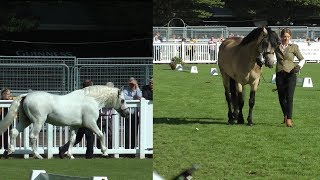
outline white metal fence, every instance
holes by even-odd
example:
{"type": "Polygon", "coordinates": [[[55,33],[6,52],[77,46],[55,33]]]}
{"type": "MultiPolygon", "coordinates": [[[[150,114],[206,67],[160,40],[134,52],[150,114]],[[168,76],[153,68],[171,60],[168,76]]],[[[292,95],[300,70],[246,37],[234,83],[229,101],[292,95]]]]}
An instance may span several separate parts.
{"type": "MultiPolygon", "coordinates": [[[[217,63],[218,57],[218,53],[219,47],[221,43],[217,42],[214,44],[210,44],[201,42],[199,43],[179,42],[173,43],[175,42],[167,42],[163,43],[153,43],[153,63],[157,64],[166,63],[170,63],[173,57],[181,57],[185,63],[217,63]]],[[[306,61],[306,62],[310,63],[311,62],[320,63],[320,42],[303,42],[299,40],[293,40],[293,43],[297,44],[300,50],[306,61]]]]}
{"type": "MultiPolygon", "coordinates": [[[[222,37],[225,38],[232,34],[238,36],[245,36],[256,27],[237,27],[215,26],[188,26],[184,27],[153,27],[153,33],[159,32],[164,41],[168,41],[176,39],[189,38],[204,39],[208,39],[213,36],[213,37],[218,38],[222,37]]],[[[284,27],[289,27],[292,32],[292,39],[304,39],[308,38],[315,39],[320,37],[320,27],[295,26],[268,26],[273,30],[280,34],[280,32],[284,27]]]]}
{"type": "Polygon", "coordinates": [[[174,57],[181,57],[185,63],[216,63],[217,61],[217,54],[219,45],[218,43],[209,45],[208,43],[187,43],[182,42],[178,43],[153,43],[154,58],[153,62],[156,63],[170,63],[171,59],[174,57]]]}
{"type": "MultiPolygon", "coordinates": [[[[113,110],[111,124],[107,121],[106,121],[105,125],[102,120],[98,121],[98,125],[105,135],[106,144],[108,148],[107,153],[113,154],[116,159],[121,155],[129,154],[133,154],[142,159],[147,154],[153,154],[153,101],[146,100],[143,98],[140,100],[130,100],[126,102],[131,111],[135,113],[132,117],[138,118],[139,123],[133,124],[130,117],[129,123],[125,123],[125,119],[121,117],[115,110],[113,110]],[[133,146],[126,147],[127,143],[131,144],[131,142],[126,142],[126,135],[130,140],[133,134],[136,144],[133,146]],[[131,128],[125,128],[128,125],[134,127],[134,132],[131,132],[131,128]],[[111,134],[107,132],[111,125],[111,134]],[[126,133],[126,129],[130,131],[126,133]]],[[[58,148],[69,141],[69,127],[62,127],[45,124],[39,135],[38,142],[38,150],[40,154],[45,154],[47,158],[51,158],[59,153],[58,148]]],[[[16,148],[15,154],[22,154],[27,159],[32,152],[29,140],[29,129],[32,127],[28,127],[18,136],[15,144],[16,148]]],[[[85,138],[81,142],[73,148],[73,154],[85,154],[86,149],[85,138]]],[[[5,110],[10,107],[12,100],[0,100],[1,115],[3,120],[5,110]]],[[[0,154],[3,154],[5,137],[3,132],[0,138],[0,154]]],[[[94,142],[94,154],[101,154],[101,150],[97,146],[96,136],[94,142]]],[[[15,127],[17,119],[13,124],[15,127]]]]}
{"type": "Polygon", "coordinates": [[[139,84],[143,85],[148,83],[149,79],[152,75],[153,71],[152,57],[123,57],[101,58],[83,58],[55,56],[0,56],[0,86],[10,88],[15,95],[28,92],[30,90],[38,90],[58,94],[65,94],[76,89],[81,88],[81,83],[86,79],[91,79],[96,84],[105,84],[109,81],[113,82],[117,88],[126,85],[128,80],[131,76],[135,77],[139,84]]]}

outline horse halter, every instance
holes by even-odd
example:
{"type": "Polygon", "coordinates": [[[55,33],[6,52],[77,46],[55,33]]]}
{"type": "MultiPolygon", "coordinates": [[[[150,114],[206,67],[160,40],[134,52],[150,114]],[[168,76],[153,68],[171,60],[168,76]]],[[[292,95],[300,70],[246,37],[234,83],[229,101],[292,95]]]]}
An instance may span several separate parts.
{"type": "Polygon", "coordinates": [[[258,47],[259,55],[256,59],[256,62],[261,68],[264,63],[265,65],[265,60],[267,55],[270,54],[274,54],[274,52],[269,52],[264,50],[266,49],[263,49],[263,44],[262,44],[267,37],[268,39],[268,35],[264,36],[263,37],[259,43],[258,47]],[[259,47],[261,46],[262,52],[259,51],[259,47]]]}

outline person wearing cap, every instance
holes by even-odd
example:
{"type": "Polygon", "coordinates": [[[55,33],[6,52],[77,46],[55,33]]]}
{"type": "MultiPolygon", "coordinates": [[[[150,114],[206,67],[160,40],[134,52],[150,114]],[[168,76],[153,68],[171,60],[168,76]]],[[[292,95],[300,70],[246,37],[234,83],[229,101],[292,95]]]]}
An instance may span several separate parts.
{"type": "MultiPolygon", "coordinates": [[[[135,109],[133,107],[131,110],[131,114],[130,118],[125,120],[125,133],[126,131],[125,138],[125,148],[128,149],[132,149],[136,147],[137,128],[139,124],[139,118],[137,113],[135,113],[135,109]],[[129,138],[131,140],[131,144],[129,140],[129,138]]],[[[128,83],[128,87],[124,89],[124,96],[125,100],[140,100],[142,96],[142,91],[141,91],[137,82],[135,78],[134,77],[130,77],[128,83]]]]}
{"type": "Polygon", "coordinates": [[[142,91],[142,95],[145,99],[149,100],[153,100],[153,78],[150,78],[149,83],[148,85],[143,86],[142,91]]]}

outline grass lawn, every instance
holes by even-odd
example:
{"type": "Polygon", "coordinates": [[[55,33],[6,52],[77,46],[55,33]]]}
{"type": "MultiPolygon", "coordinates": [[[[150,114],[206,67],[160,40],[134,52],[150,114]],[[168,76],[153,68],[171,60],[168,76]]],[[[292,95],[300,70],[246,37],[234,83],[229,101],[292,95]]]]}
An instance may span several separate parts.
{"type": "Polygon", "coordinates": [[[90,159],[78,158],[73,160],[67,159],[45,159],[41,160],[37,159],[18,159],[12,158],[8,159],[0,159],[0,180],[26,180],[30,178],[31,172],[33,170],[46,170],[48,173],[64,175],[75,176],[89,177],[96,176],[107,176],[109,180],[148,180],[152,179],[152,159],[142,159],[144,160],[127,158],[121,159],[117,159],[109,158],[111,159],[98,158],[90,159]]]}
{"type": "MultiPolygon", "coordinates": [[[[275,85],[271,83],[271,78],[276,69],[263,68],[263,75],[265,82],[262,78],[256,96],[256,100],[253,112],[253,120],[254,126],[250,127],[246,125],[227,125],[227,106],[225,100],[221,77],[209,75],[210,68],[218,66],[206,64],[204,65],[197,65],[199,74],[192,74],[187,71],[172,71],[168,65],[154,65],[155,92],[154,97],[154,154],[153,167],[160,174],[168,179],[194,164],[200,164],[200,169],[194,173],[194,179],[297,179],[316,179],[320,177],[320,156],[319,152],[320,146],[320,113],[319,109],[320,91],[320,64],[306,64],[298,78],[307,77],[312,77],[314,88],[304,88],[297,85],[294,98],[293,128],[288,128],[282,123],[283,119],[276,92],[271,92],[275,85]]],[[[250,89],[247,85],[244,112],[245,120],[248,113],[248,101],[250,89]]]]}

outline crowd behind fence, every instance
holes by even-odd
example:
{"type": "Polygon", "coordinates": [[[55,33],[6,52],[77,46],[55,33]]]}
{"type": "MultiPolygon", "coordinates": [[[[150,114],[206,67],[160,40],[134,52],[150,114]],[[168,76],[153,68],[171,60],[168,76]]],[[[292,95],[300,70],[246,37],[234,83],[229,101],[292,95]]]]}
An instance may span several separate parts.
{"type": "MultiPolygon", "coordinates": [[[[127,86],[129,77],[135,77],[140,86],[148,84],[149,80],[153,73],[153,66],[152,57],[139,57],[95,58],[79,58],[67,56],[0,56],[0,86],[10,88],[14,96],[31,91],[44,91],[56,94],[66,94],[81,87],[81,83],[87,79],[91,79],[95,85],[104,85],[108,82],[113,82],[116,87],[127,86]]],[[[112,117],[112,142],[108,149],[108,153],[117,157],[124,154],[134,154],[142,158],[147,154],[153,154],[153,102],[142,98],[141,100],[131,100],[126,102],[131,111],[136,114],[132,117],[137,117],[140,124],[132,124],[131,117],[129,119],[129,124],[114,111],[115,116],[112,117]],[[126,126],[133,126],[138,136],[134,137],[136,144],[135,146],[124,147],[131,139],[131,132],[126,132],[126,126]],[[129,133],[129,140],[126,139],[129,133]]],[[[40,154],[47,154],[48,159],[58,152],[58,148],[69,140],[69,127],[58,127],[46,124],[40,134],[38,144],[40,147],[40,154]]],[[[26,128],[24,132],[19,135],[16,143],[17,149],[16,154],[23,154],[27,158],[32,152],[29,143],[29,128],[26,128]]],[[[85,154],[85,141],[83,140],[81,144],[76,146],[74,152],[76,154],[85,154]]],[[[11,101],[4,100],[0,100],[0,109],[9,108],[11,101]]],[[[1,145],[0,153],[4,153],[4,136],[2,133],[0,145],[1,145]]],[[[107,123],[99,124],[101,129],[105,129],[110,125],[107,123]]],[[[95,142],[94,154],[101,154],[101,152],[97,147],[95,142]]],[[[110,139],[108,134],[105,130],[106,140],[106,144],[110,144],[110,139]]]]}
{"type": "MultiPolygon", "coordinates": [[[[154,27],[154,31],[156,35],[161,37],[161,41],[154,41],[153,46],[153,63],[159,64],[160,63],[170,63],[173,57],[180,57],[186,63],[217,63],[219,47],[224,38],[231,37],[244,37],[256,27],[226,27],[204,26],[196,27],[189,26],[185,27],[154,27]],[[215,42],[212,44],[208,43],[211,37],[213,37],[215,42]],[[181,40],[185,37],[185,41],[181,40]]],[[[320,27],[314,27],[296,26],[290,28],[292,32],[292,42],[299,45],[302,54],[308,63],[311,62],[320,62],[320,42],[318,42],[318,37],[320,37],[320,27]]],[[[271,26],[271,29],[275,30],[279,35],[284,26],[271,26]]]]}
{"type": "MultiPolygon", "coordinates": [[[[188,26],[184,27],[153,27],[154,34],[158,31],[161,35],[163,41],[170,42],[178,41],[184,38],[188,39],[193,38],[197,39],[201,41],[207,41],[210,37],[221,38],[226,38],[231,35],[240,36],[246,36],[250,32],[257,27],[237,27],[215,26],[188,26]]],[[[292,39],[303,40],[309,38],[314,40],[320,37],[320,27],[296,26],[289,26],[289,27],[292,32],[292,39]]],[[[282,29],[288,26],[268,26],[279,34],[282,29]]]]}
{"type": "Polygon", "coordinates": [[[152,61],[152,57],[139,57],[95,58],[80,58],[64,56],[0,56],[0,87],[9,87],[14,94],[18,94],[25,93],[31,90],[38,90],[58,94],[65,94],[69,92],[80,88],[82,82],[86,79],[91,79],[96,84],[106,84],[106,82],[113,82],[117,88],[119,87],[127,85],[127,80],[132,76],[136,78],[139,84],[147,84],[149,79],[153,75],[152,61]]]}

